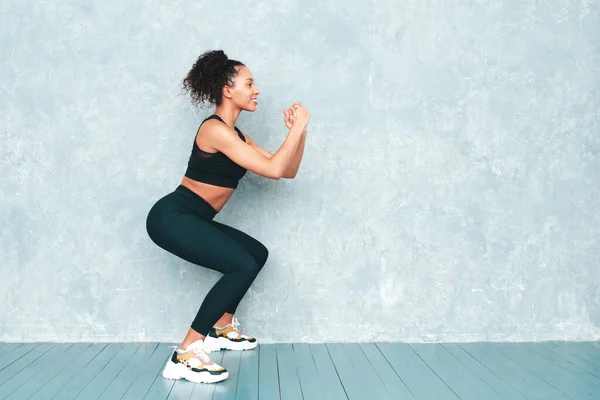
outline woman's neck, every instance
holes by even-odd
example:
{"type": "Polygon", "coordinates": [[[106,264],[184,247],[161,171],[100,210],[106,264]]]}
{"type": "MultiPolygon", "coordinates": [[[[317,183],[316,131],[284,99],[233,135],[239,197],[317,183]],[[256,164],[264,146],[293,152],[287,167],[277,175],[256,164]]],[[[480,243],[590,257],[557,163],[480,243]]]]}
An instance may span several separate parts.
{"type": "Polygon", "coordinates": [[[217,115],[222,118],[225,123],[232,128],[235,127],[237,119],[241,113],[241,109],[234,107],[230,106],[226,103],[222,103],[221,105],[217,106],[214,112],[217,115]]]}

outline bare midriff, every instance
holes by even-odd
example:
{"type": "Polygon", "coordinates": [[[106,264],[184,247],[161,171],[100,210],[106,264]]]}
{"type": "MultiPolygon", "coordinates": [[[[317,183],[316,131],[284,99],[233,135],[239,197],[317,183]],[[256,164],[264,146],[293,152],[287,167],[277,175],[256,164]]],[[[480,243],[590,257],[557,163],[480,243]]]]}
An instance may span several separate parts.
{"type": "Polygon", "coordinates": [[[218,212],[224,207],[235,191],[235,188],[229,188],[216,186],[196,181],[188,178],[184,176],[181,182],[181,184],[189,189],[201,197],[208,203],[218,212]]]}

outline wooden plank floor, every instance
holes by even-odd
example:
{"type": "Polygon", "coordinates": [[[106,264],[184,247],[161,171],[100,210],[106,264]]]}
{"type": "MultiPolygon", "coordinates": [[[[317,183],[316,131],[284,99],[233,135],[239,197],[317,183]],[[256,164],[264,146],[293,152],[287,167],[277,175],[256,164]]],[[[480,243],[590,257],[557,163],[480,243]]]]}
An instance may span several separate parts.
{"type": "Polygon", "coordinates": [[[111,399],[265,399],[321,399],[326,400],[440,399],[483,400],[506,399],[600,399],[600,342],[542,342],[536,343],[406,344],[402,343],[332,344],[268,344],[251,351],[211,353],[212,358],[230,371],[230,379],[217,384],[195,384],[185,381],[171,381],[163,379],[160,374],[172,350],[167,343],[0,343],[0,399],[111,399]]]}

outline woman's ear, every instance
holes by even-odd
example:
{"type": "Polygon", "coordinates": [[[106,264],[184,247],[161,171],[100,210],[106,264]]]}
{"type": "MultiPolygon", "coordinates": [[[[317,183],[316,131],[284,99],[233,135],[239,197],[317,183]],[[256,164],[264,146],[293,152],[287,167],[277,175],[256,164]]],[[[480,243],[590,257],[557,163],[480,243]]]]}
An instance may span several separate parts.
{"type": "Polygon", "coordinates": [[[226,85],[224,85],[222,93],[223,97],[230,99],[232,98],[232,90],[230,86],[226,85]]]}

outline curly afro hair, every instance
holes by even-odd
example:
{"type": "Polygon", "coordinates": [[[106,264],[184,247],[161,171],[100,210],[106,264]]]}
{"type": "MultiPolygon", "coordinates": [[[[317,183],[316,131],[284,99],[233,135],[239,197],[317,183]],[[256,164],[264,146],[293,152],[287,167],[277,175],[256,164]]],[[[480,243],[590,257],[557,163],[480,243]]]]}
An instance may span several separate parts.
{"type": "Polygon", "coordinates": [[[192,104],[201,106],[207,104],[220,105],[222,101],[222,88],[227,85],[233,85],[233,80],[237,74],[235,68],[244,64],[235,60],[230,60],[222,50],[212,50],[204,53],[198,58],[186,77],[183,81],[183,85],[184,91],[190,93],[192,104]]]}

